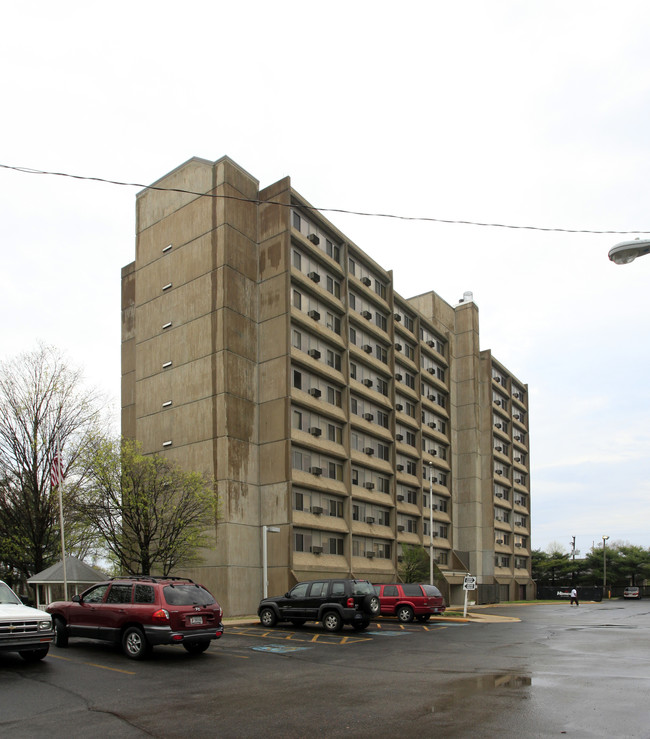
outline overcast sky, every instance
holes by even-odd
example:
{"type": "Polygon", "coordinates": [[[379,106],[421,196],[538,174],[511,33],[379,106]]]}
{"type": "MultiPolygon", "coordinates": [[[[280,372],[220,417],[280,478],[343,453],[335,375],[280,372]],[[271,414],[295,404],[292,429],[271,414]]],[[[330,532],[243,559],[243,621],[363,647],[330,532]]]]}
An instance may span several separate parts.
{"type": "MultiPolygon", "coordinates": [[[[289,174],[294,187],[315,206],[422,217],[592,231],[650,231],[650,5],[646,2],[437,2],[197,2],[6,2],[2,8],[0,164],[149,184],[194,155],[212,160],[228,155],[266,186],[289,174]]],[[[452,305],[469,289],[480,309],[481,343],[530,388],[532,547],[545,549],[555,540],[568,550],[572,535],[583,553],[604,536],[650,547],[650,256],[616,267],[606,257],[611,246],[635,235],[581,234],[333,215],[327,217],[381,265],[394,271],[395,288],[404,298],[433,289],[452,305]]],[[[0,170],[2,358],[35,348],[39,340],[60,348],[88,380],[113,397],[118,418],[120,375],[120,268],[134,259],[135,188],[0,170]]]]}

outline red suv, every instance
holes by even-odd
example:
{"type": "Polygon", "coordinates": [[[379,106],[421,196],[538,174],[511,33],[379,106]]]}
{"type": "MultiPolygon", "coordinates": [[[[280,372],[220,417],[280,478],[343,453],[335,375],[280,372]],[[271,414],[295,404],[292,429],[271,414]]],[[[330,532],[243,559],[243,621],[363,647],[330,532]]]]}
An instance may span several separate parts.
{"type": "Polygon", "coordinates": [[[75,636],[113,642],[121,645],[126,656],[132,659],[143,659],[149,655],[154,645],[182,644],[189,654],[199,654],[206,650],[212,640],[220,638],[223,633],[223,611],[211,594],[200,585],[187,578],[137,576],[116,578],[95,585],[73,598],[71,602],[54,602],[45,609],[53,616],[55,647],[66,647],[70,636],[75,636]]]}
{"type": "Polygon", "coordinates": [[[401,622],[406,623],[412,622],[416,617],[419,622],[425,622],[429,620],[432,614],[443,614],[446,608],[442,595],[436,587],[428,584],[406,583],[380,584],[374,586],[375,592],[379,597],[381,615],[396,615],[401,622]]]}

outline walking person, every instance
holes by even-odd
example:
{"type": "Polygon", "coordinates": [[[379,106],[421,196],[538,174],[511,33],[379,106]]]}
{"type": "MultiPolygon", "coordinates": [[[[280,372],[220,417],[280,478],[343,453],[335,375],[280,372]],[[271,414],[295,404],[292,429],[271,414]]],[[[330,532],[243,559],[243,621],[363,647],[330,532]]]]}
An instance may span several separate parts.
{"type": "Polygon", "coordinates": [[[579,606],[578,595],[576,588],[575,587],[571,590],[570,597],[570,606],[571,604],[572,606],[575,601],[576,606],[579,606]]]}

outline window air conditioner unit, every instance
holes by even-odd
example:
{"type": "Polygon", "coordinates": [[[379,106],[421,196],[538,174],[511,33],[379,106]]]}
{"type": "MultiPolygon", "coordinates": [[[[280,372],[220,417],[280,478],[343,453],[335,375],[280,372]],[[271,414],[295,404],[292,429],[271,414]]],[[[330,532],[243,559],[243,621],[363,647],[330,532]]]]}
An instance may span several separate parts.
{"type": "Polygon", "coordinates": [[[313,397],[318,398],[320,397],[322,393],[320,389],[314,387],[309,389],[309,394],[313,397]]]}
{"type": "Polygon", "coordinates": [[[314,271],[310,271],[307,276],[313,281],[316,283],[320,282],[320,274],[314,271]]]}
{"type": "Polygon", "coordinates": [[[398,531],[401,532],[405,530],[405,527],[402,525],[398,525],[397,528],[398,531]]]}
{"type": "Polygon", "coordinates": [[[431,347],[432,349],[435,345],[435,341],[430,339],[426,341],[427,346],[431,347]]]}
{"type": "Polygon", "coordinates": [[[500,423],[496,423],[495,426],[497,429],[501,429],[502,428],[502,424],[500,423]]]}
{"type": "Polygon", "coordinates": [[[514,461],[519,463],[520,461],[521,463],[521,457],[516,457],[515,456],[514,461]]]}
{"type": "Polygon", "coordinates": [[[363,449],[364,453],[365,453],[368,455],[373,455],[374,453],[374,449],[371,447],[367,447],[363,449]]]}
{"type": "Polygon", "coordinates": [[[520,548],[522,547],[522,544],[520,543],[515,543],[515,547],[520,548]]]}
{"type": "Polygon", "coordinates": [[[309,472],[314,475],[318,476],[322,474],[322,469],[323,468],[314,466],[309,468],[309,472]]]}
{"type": "Polygon", "coordinates": [[[309,430],[310,434],[317,437],[321,435],[322,433],[322,429],[318,427],[310,427],[309,430]]]}
{"type": "Polygon", "coordinates": [[[397,495],[397,500],[400,501],[404,501],[404,495],[397,495]]]}
{"type": "Polygon", "coordinates": [[[319,350],[315,349],[310,349],[308,352],[309,356],[315,359],[319,359],[321,357],[321,353],[319,350]]]}
{"type": "Polygon", "coordinates": [[[436,428],[436,423],[432,421],[433,422],[428,422],[428,427],[434,429],[436,428]]]}
{"type": "Polygon", "coordinates": [[[373,380],[369,378],[365,378],[363,381],[363,384],[367,387],[372,387],[373,383],[373,380]]]}
{"type": "Polygon", "coordinates": [[[499,498],[503,498],[503,493],[496,493],[496,497],[499,498]]]}
{"type": "Polygon", "coordinates": [[[370,286],[371,285],[371,281],[369,277],[365,276],[361,278],[361,282],[366,286],[370,286]]]}
{"type": "Polygon", "coordinates": [[[403,471],[404,469],[404,465],[402,464],[398,464],[397,463],[396,468],[399,471],[403,471]]]}
{"type": "Polygon", "coordinates": [[[365,518],[365,522],[371,524],[375,522],[375,518],[371,516],[369,516],[365,518]]]}
{"type": "Polygon", "coordinates": [[[502,452],[502,447],[498,446],[499,447],[495,447],[495,450],[498,452],[502,452]]]}
{"type": "Polygon", "coordinates": [[[311,233],[307,238],[312,244],[317,245],[320,243],[320,239],[318,235],[311,233]]]}
{"type": "Polygon", "coordinates": [[[323,552],[323,547],[321,546],[312,546],[311,548],[311,552],[315,554],[319,554],[323,552]]]}
{"type": "Polygon", "coordinates": [[[397,343],[394,345],[396,350],[399,352],[401,352],[403,348],[401,344],[399,343],[397,343]]]}
{"type": "Polygon", "coordinates": [[[403,439],[403,435],[398,433],[395,438],[396,438],[397,441],[402,441],[403,439]]]}
{"type": "Polygon", "coordinates": [[[430,455],[435,456],[436,454],[436,450],[432,449],[429,449],[428,452],[430,455]]]}
{"type": "Polygon", "coordinates": [[[364,413],[363,416],[364,419],[370,422],[371,421],[373,421],[374,417],[372,413],[364,413]]]}
{"type": "Polygon", "coordinates": [[[365,554],[366,558],[370,558],[370,559],[374,558],[375,554],[374,551],[367,551],[365,554]]]}
{"type": "Polygon", "coordinates": [[[367,353],[371,353],[372,351],[372,346],[368,344],[366,344],[362,346],[363,351],[367,353]]]}
{"type": "Polygon", "coordinates": [[[323,513],[323,508],[320,506],[312,506],[311,508],[311,512],[318,515],[323,513]]]}
{"type": "Polygon", "coordinates": [[[522,416],[520,414],[516,414],[515,417],[516,420],[521,421],[522,421],[522,416]]]}
{"type": "Polygon", "coordinates": [[[402,374],[401,373],[397,373],[396,375],[395,373],[395,380],[401,382],[403,378],[402,374]]]}
{"type": "Polygon", "coordinates": [[[427,394],[427,399],[432,402],[435,401],[435,395],[431,394],[429,394],[428,396],[427,394]]]}
{"type": "Polygon", "coordinates": [[[523,437],[520,435],[514,437],[516,441],[517,441],[521,442],[523,437]]]}
{"type": "Polygon", "coordinates": [[[401,320],[401,316],[399,313],[395,313],[394,316],[394,320],[398,322],[402,321],[401,320]]]}
{"type": "Polygon", "coordinates": [[[428,367],[426,371],[433,375],[434,373],[435,375],[435,368],[433,367],[428,367]]]}
{"type": "Polygon", "coordinates": [[[399,403],[398,402],[395,406],[395,409],[398,411],[402,411],[403,409],[403,405],[399,403]]]}
{"type": "Polygon", "coordinates": [[[360,315],[367,320],[369,320],[372,318],[372,314],[371,312],[367,310],[362,310],[364,311],[361,311],[360,315]]]}
{"type": "Polygon", "coordinates": [[[497,406],[501,406],[501,402],[500,400],[496,400],[494,401],[497,406]]]}
{"type": "Polygon", "coordinates": [[[496,539],[496,544],[502,545],[503,543],[503,539],[498,539],[497,541],[496,539]]]}
{"type": "Polygon", "coordinates": [[[498,385],[500,383],[500,379],[499,377],[495,377],[493,378],[498,385]]]}
{"type": "Polygon", "coordinates": [[[518,484],[523,484],[523,480],[520,478],[516,479],[515,478],[515,482],[518,484]]]}
{"type": "Polygon", "coordinates": [[[375,484],[372,482],[365,482],[363,487],[369,490],[373,490],[375,488],[375,484]]]}
{"type": "Polygon", "coordinates": [[[308,312],[308,316],[314,320],[318,321],[319,319],[320,321],[320,313],[315,310],[311,310],[308,312]]]}
{"type": "Polygon", "coordinates": [[[438,506],[437,504],[433,504],[432,506],[432,510],[438,510],[438,506]]]}
{"type": "Polygon", "coordinates": [[[432,482],[437,484],[438,483],[438,479],[437,477],[433,477],[432,480],[432,482]]]}

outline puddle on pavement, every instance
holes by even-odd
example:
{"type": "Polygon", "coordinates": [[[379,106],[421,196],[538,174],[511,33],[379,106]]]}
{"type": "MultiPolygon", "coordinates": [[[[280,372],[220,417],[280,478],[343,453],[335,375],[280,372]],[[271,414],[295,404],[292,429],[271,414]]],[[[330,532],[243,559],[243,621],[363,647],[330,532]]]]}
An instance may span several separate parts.
{"type": "MultiPolygon", "coordinates": [[[[444,700],[442,701],[438,710],[446,711],[457,702],[466,700],[482,693],[498,689],[516,690],[532,686],[532,678],[528,675],[505,673],[495,673],[497,674],[476,675],[458,680],[445,686],[444,700]]],[[[436,711],[435,707],[431,707],[432,712],[436,711]]]]}

